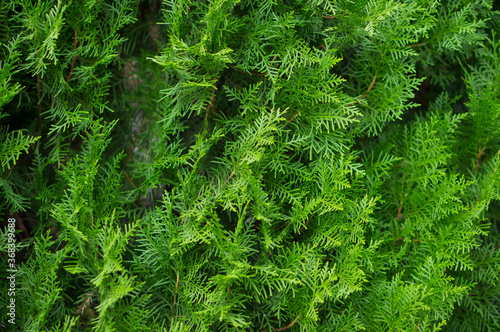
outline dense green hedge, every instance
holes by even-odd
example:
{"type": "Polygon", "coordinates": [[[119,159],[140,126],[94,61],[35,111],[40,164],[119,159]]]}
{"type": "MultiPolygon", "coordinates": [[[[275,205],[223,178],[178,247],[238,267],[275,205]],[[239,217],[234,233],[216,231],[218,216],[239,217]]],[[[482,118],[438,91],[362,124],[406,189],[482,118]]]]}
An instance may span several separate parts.
{"type": "Polygon", "coordinates": [[[500,331],[500,16],[491,0],[168,0],[162,1],[116,0],[4,0],[0,6],[0,135],[1,289],[0,327],[15,331],[500,331]]]}

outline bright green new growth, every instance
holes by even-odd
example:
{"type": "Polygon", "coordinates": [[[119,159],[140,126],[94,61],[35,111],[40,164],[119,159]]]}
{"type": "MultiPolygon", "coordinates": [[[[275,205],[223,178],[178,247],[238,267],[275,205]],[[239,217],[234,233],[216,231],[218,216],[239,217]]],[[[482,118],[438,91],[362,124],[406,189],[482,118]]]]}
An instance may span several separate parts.
{"type": "MultiPolygon", "coordinates": [[[[0,209],[5,218],[17,219],[16,319],[11,325],[2,301],[0,323],[13,330],[36,331],[494,331],[500,330],[500,239],[499,235],[500,163],[500,17],[492,1],[284,0],[147,1],[83,0],[37,1],[18,0],[1,3],[0,12],[0,209]]],[[[2,281],[8,277],[7,227],[0,232],[2,281]]]]}

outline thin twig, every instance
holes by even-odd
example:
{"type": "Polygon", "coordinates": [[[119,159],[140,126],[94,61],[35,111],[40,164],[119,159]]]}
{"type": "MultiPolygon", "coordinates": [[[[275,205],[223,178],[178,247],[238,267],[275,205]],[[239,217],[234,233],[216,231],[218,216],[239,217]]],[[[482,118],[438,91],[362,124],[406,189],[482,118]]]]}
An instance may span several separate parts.
{"type": "Polygon", "coordinates": [[[178,287],[179,278],[179,274],[180,273],[176,272],[176,278],[175,291],[173,305],[172,309],[172,313],[173,315],[176,304],[177,293],[178,287]]]}
{"type": "Polygon", "coordinates": [[[131,179],[128,174],[126,170],[124,168],[123,170],[126,178],[129,182],[134,188],[138,188],[136,186],[131,179]]]}
{"type": "Polygon", "coordinates": [[[43,119],[41,103],[41,86],[40,75],[38,74],[36,75],[37,79],[37,102],[38,106],[39,122],[38,130],[42,130],[41,129],[43,123],[43,119]]]}
{"type": "Polygon", "coordinates": [[[360,101],[360,100],[365,98],[371,90],[375,82],[377,75],[374,75],[374,76],[368,88],[364,94],[358,99],[357,100],[350,104],[348,104],[348,106],[352,106],[358,103],[364,106],[368,106],[360,101]]]}
{"type": "Polygon", "coordinates": [[[298,112],[291,118],[287,121],[283,127],[283,128],[289,123],[295,119],[301,112],[300,110],[299,112],[298,112]]]}
{"type": "Polygon", "coordinates": [[[371,90],[375,82],[377,76],[375,74],[367,90],[360,98],[361,99],[365,98],[371,90]]]}
{"type": "Polygon", "coordinates": [[[401,202],[400,208],[399,206],[398,211],[397,220],[404,218],[403,217],[403,216],[401,212],[403,206],[401,202]]]}
{"type": "Polygon", "coordinates": [[[83,301],[81,305],[77,307],[76,312],[80,314],[80,315],[84,315],[83,314],[86,308],[88,308],[88,306],[91,301],[94,294],[94,293],[92,292],[85,294],[87,298],[83,301]]]}
{"type": "Polygon", "coordinates": [[[304,225],[300,228],[298,232],[293,235],[293,239],[297,237],[305,228],[308,224],[310,219],[308,219],[304,225]]]}
{"type": "Polygon", "coordinates": [[[272,331],[281,331],[291,328],[296,322],[300,317],[300,315],[298,315],[290,324],[284,327],[275,329],[272,331]]]}
{"type": "Polygon", "coordinates": [[[215,115],[215,107],[216,87],[214,86],[211,93],[211,98],[209,106],[210,109],[212,114],[212,119],[215,115]]]}
{"type": "Polygon", "coordinates": [[[276,231],[286,226],[286,223],[283,223],[283,224],[273,229],[273,231],[276,231]]]}
{"type": "Polygon", "coordinates": [[[484,155],[484,152],[486,147],[482,147],[484,148],[480,148],[476,157],[475,169],[474,172],[478,170],[480,165],[479,162],[480,162],[480,158],[484,155]]]}
{"type": "Polygon", "coordinates": [[[8,175],[9,176],[10,176],[16,164],[14,163],[10,168],[8,175]]]}
{"type": "MultiPolygon", "coordinates": [[[[71,78],[75,63],[76,59],[77,59],[77,55],[75,55],[71,63],[70,70],[68,77],[66,79],[66,83],[68,83],[71,78]]],[[[77,30],[75,30],[74,43],[74,51],[76,50],[77,44],[77,30]]]]}
{"type": "Polygon", "coordinates": [[[229,177],[226,179],[223,185],[223,188],[227,183],[230,179],[231,179],[235,172],[235,170],[233,170],[229,177]]]}
{"type": "Polygon", "coordinates": [[[421,42],[423,43],[408,45],[405,46],[407,47],[418,47],[426,45],[428,42],[421,42]]]}
{"type": "MultiPolygon", "coordinates": [[[[293,327],[293,326],[300,317],[300,315],[298,315],[291,323],[284,327],[280,328],[276,328],[272,330],[273,332],[282,331],[290,328],[293,327]]],[[[266,332],[268,331],[267,328],[261,331],[262,332],[266,332]]]]}

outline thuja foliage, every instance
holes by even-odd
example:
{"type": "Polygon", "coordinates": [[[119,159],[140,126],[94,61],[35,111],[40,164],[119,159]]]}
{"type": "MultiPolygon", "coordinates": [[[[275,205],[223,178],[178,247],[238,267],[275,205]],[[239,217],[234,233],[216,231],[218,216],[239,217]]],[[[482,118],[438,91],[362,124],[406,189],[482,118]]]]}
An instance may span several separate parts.
{"type": "Polygon", "coordinates": [[[140,1],[136,0],[14,0],[1,2],[0,13],[0,209],[7,227],[7,218],[16,218],[16,295],[8,297],[8,227],[0,230],[2,291],[1,326],[16,331],[499,331],[500,327],[500,17],[492,0],[199,0],[140,1]],[[8,315],[11,298],[15,298],[15,320],[8,315]]]}

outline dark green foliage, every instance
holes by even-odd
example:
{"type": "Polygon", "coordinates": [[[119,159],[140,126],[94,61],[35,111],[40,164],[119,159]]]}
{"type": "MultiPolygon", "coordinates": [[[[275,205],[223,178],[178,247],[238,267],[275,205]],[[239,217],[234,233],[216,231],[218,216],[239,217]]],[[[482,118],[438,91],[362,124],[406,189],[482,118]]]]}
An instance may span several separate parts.
{"type": "MultiPolygon", "coordinates": [[[[500,26],[500,16],[490,1],[222,0],[123,1],[113,0],[34,1],[16,0],[0,4],[0,212],[17,221],[16,324],[7,323],[8,284],[2,287],[1,323],[12,331],[500,331],[500,26]]],[[[8,227],[1,228],[1,279],[8,280],[8,227]]]]}

